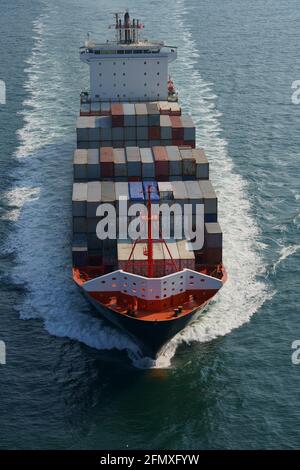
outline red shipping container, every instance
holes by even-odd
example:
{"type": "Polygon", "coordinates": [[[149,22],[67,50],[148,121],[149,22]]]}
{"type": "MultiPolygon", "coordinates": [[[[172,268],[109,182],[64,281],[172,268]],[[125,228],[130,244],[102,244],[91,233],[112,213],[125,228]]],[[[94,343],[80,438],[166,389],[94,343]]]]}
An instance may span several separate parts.
{"type": "Polygon", "coordinates": [[[104,147],[100,148],[100,169],[101,177],[106,178],[113,178],[114,176],[114,157],[113,148],[111,147],[104,147]]]}
{"type": "Polygon", "coordinates": [[[119,103],[113,103],[111,106],[112,123],[112,127],[123,127],[124,125],[124,116],[123,105],[119,103]]]}
{"type": "Polygon", "coordinates": [[[183,140],[184,138],[184,130],[180,116],[170,116],[170,118],[172,126],[172,139],[179,140],[183,140]]]}
{"type": "Polygon", "coordinates": [[[155,164],[155,169],[156,179],[159,181],[164,181],[168,180],[169,174],[169,164],[167,151],[165,147],[161,146],[156,146],[152,147],[155,164]]]}
{"type": "Polygon", "coordinates": [[[160,139],[160,127],[158,126],[152,126],[154,127],[149,127],[149,133],[148,135],[150,140],[160,139]]]}
{"type": "Polygon", "coordinates": [[[137,182],[141,181],[141,177],[137,176],[128,176],[127,179],[127,181],[132,182],[137,182]]]}
{"type": "Polygon", "coordinates": [[[184,140],[172,139],[172,145],[175,146],[179,147],[184,146],[185,146],[185,144],[184,140]]]}
{"type": "Polygon", "coordinates": [[[173,116],[181,116],[181,109],[177,110],[172,110],[171,108],[169,115],[170,113],[170,117],[173,116]]]}

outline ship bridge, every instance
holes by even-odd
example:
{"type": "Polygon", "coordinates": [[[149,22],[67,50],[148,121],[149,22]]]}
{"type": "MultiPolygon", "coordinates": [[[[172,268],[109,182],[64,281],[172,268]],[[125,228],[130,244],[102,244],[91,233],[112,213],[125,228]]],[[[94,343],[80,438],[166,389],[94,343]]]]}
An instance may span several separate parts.
{"type": "Polygon", "coordinates": [[[115,40],[109,40],[103,43],[97,43],[88,38],[84,46],[80,48],[80,59],[90,66],[90,94],[93,101],[150,101],[163,101],[168,99],[168,81],[169,77],[168,64],[177,58],[177,47],[169,46],[159,41],[150,41],[140,38],[140,32],[143,27],[139,20],[131,20],[128,11],[124,16],[124,22],[120,19],[119,14],[115,14],[116,20],[114,27],[116,34],[115,40]]]}

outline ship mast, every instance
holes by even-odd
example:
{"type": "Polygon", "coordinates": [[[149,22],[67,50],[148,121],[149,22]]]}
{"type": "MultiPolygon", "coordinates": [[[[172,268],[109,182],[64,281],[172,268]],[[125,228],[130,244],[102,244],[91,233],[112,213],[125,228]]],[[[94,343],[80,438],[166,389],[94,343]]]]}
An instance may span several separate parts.
{"type": "Polygon", "coordinates": [[[121,13],[114,13],[115,19],[116,41],[121,44],[135,44],[139,43],[139,30],[145,27],[144,26],[139,19],[133,19],[131,22],[130,16],[128,10],[125,13],[123,20],[120,18],[121,13]]]}
{"type": "Polygon", "coordinates": [[[147,212],[148,230],[147,251],[148,260],[147,261],[147,270],[148,276],[149,278],[153,278],[154,271],[153,256],[153,250],[152,229],[152,217],[151,196],[151,186],[149,185],[147,190],[148,194],[147,212]]]}

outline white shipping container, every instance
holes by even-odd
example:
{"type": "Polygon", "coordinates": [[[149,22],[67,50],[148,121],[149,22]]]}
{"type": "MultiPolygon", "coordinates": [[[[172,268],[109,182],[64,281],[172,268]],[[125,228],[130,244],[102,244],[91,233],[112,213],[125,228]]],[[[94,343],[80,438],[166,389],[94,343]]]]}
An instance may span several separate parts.
{"type": "Polygon", "coordinates": [[[193,214],[196,214],[196,205],[204,204],[204,200],[203,195],[200,189],[198,182],[196,181],[190,180],[192,181],[185,181],[185,186],[189,201],[190,204],[192,204],[193,212],[193,214]]]}
{"type": "Polygon", "coordinates": [[[89,131],[90,117],[80,117],[77,119],[76,128],[77,138],[77,142],[88,142],[89,140],[89,131]]]}
{"type": "Polygon", "coordinates": [[[136,126],[136,120],[135,105],[131,103],[123,103],[124,122],[124,126],[127,127],[132,127],[136,126]]]}
{"type": "Polygon", "coordinates": [[[137,103],[135,104],[136,120],[136,125],[139,126],[143,126],[147,127],[148,125],[148,116],[147,107],[145,103],[137,103]]]}
{"type": "Polygon", "coordinates": [[[72,208],[73,216],[78,216],[78,217],[82,216],[84,217],[86,216],[87,208],[87,183],[74,183],[73,185],[72,204],[72,208]]]}
{"type": "Polygon", "coordinates": [[[97,119],[101,119],[94,116],[93,116],[89,118],[89,122],[88,137],[89,142],[93,141],[94,142],[99,142],[100,138],[100,128],[97,124],[97,119]]]}
{"type": "Polygon", "coordinates": [[[115,185],[115,192],[116,202],[117,202],[122,198],[126,197],[128,202],[129,198],[129,191],[128,182],[116,182],[115,185]]]}
{"type": "Polygon", "coordinates": [[[209,163],[206,157],[205,153],[203,149],[193,149],[192,152],[194,159],[195,157],[196,165],[196,178],[201,180],[205,180],[209,179],[209,163]]]}
{"type": "Polygon", "coordinates": [[[169,166],[169,170],[170,176],[182,176],[182,158],[179,151],[178,147],[174,146],[166,146],[166,148],[168,156],[169,166]]]}
{"type": "Polygon", "coordinates": [[[210,181],[202,180],[204,181],[198,181],[199,186],[204,198],[204,210],[205,214],[217,214],[217,197],[212,185],[210,181]]]}
{"type": "Polygon", "coordinates": [[[73,165],[74,173],[74,179],[77,180],[86,180],[87,178],[87,170],[88,158],[88,154],[87,150],[76,149],[74,153],[74,161],[73,165]]]}
{"type": "Polygon", "coordinates": [[[160,116],[161,138],[163,140],[170,139],[171,141],[172,137],[172,125],[170,117],[166,115],[162,115],[160,116]]]}
{"type": "Polygon", "coordinates": [[[106,203],[115,203],[116,198],[115,189],[115,183],[111,181],[102,181],[101,184],[101,202],[106,203]]]}
{"type": "Polygon", "coordinates": [[[88,182],[87,185],[87,216],[88,218],[92,217],[96,217],[96,212],[98,207],[101,202],[101,190],[102,190],[100,182],[88,182]]]}
{"type": "Polygon", "coordinates": [[[182,158],[183,172],[182,171],[183,177],[195,177],[196,171],[196,163],[192,153],[192,149],[180,149],[180,153],[182,158]]]}
{"type": "Polygon", "coordinates": [[[155,179],[155,170],[153,154],[151,149],[149,148],[140,148],[141,161],[142,167],[142,177],[145,178],[151,179],[151,178],[155,179]]]}
{"type": "Polygon", "coordinates": [[[158,182],[158,186],[160,198],[162,200],[172,200],[173,198],[173,190],[172,183],[170,182],[158,182]]]}
{"type": "Polygon", "coordinates": [[[188,203],[188,196],[184,181],[172,181],[171,183],[172,185],[174,198],[175,202],[182,205],[182,206],[187,203],[188,203]]]}

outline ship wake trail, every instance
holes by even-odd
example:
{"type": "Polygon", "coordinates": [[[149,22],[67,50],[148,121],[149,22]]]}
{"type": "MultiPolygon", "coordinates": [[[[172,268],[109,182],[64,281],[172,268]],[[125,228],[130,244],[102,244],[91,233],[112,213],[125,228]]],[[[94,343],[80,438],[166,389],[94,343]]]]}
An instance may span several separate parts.
{"type": "Polygon", "coordinates": [[[212,180],[216,188],[219,199],[219,206],[220,222],[223,228],[224,236],[224,263],[229,275],[228,280],[218,295],[216,300],[207,309],[204,317],[188,327],[174,338],[168,346],[163,356],[158,360],[158,364],[168,364],[175,353],[177,346],[183,343],[200,342],[209,341],[219,336],[225,335],[234,329],[249,321],[252,315],[273,295],[264,280],[266,269],[263,262],[262,247],[258,240],[260,234],[256,223],[251,214],[251,208],[247,194],[247,187],[241,176],[235,172],[233,163],[227,151],[227,142],[221,137],[222,131],[219,121],[221,114],[217,110],[214,103],[216,96],[212,90],[212,84],[203,80],[198,69],[199,51],[185,20],[186,10],[184,1],[177,1],[174,20],[178,37],[182,38],[180,58],[181,64],[176,70],[183,70],[182,75],[174,73],[175,82],[180,87],[182,103],[192,114],[198,130],[197,136],[198,146],[204,147],[210,161],[212,180]]]}
{"type": "MultiPolygon", "coordinates": [[[[203,80],[197,68],[198,51],[184,20],[185,12],[184,2],[179,1],[173,11],[176,35],[183,38],[181,46],[182,74],[174,73],[175,80],[181,90],[183,102],[190,110],[198,127],[198,140],[200,145],[205,147],[211,162],[213,180],[220,192],[220,218],[224,229],[225,263],[229,273],[229,280],[223,288],[216,302],[209,307],[204,318],[188,328],[172,340],[164,354],[154,363],[146,358],[140,359],[138,348],[126,335],[105,325],[103,321],[85,314],[91,310],[71,282],[71,217],[70,196],[72,176],[72,155],[73,129],[77,108],[71,90],[76,94],[79,70],[70,71],[66,64],[73,51],[74,43],[66,43],[62,51],[57,34],[58,29],[63,29],[65,17],[52,10],[55,6],[45,5],[46,13],[38,18],[34,24],[35,45],[27,64],[27,88],[29,97],[24,104],[24,126],[19,134],[20,146],[16,156],[20,159],[14,175],[16,183],[7,196],[12,207],[11,219],[16,224],[7,248],[15,252],[18,264],[14,273],[14,279],[18,284],[23,283],[27,289],[25,299],[19,309],[22,318],[41,318],[48,332],[54,335],[72,338],[98,349],[113,349],[126,350],[136,367],[168,367],[178,345],[194,341],[203,342],[225,334],[247,322],[270,295],[265,283],[256,279],[265,272],[257,239],[259,233],[251,214],[251,208],[248,202],[245,182],[234,171],[233,164],[226,150],[226,142],[221,138],[220,115],[214,107],[215,96],[212,91],[212,85],[203,80]],[[60,90],[66,90],[65,96],[61,95],[60,90]],[[74,109],[69,108],[74,101],[74,109]]],[[[77,23],[79,29],[82,22],[80,17],[77,23]]]]}
{"type": "Polygon", "coordinates": [[[48,332],[56,336],[66,337],[80,341],[99,350],[127,350],[134,359],[140,357],[138,347],[119,331],[109,327],[101,320],[91,316],[89,307],[81,297],[71,279],[71,208],[69,203],[72,177],[72,143],[73,135],[66,135],[66,128],[73,129],[77,109],[70,110],[70,96],[66,95],[63,100],[58,94],[61,89],[71,90],[76,88],[76,74],[72,74],[62,68],[57,75],[53,71],[59,67],[57,56],[61,46],[57,41],[53,24],[48,24],[54,17],[54,7],[46,5],[47,11],[33,22],[34,45],[31,56],[27,59],[27,80],[25,86],[29,94],[23,105],[24,126],[18,133],[20,144],[15,156],[18,161],[13,173],[15,185],[5,196],[11,209],[8,217],[15,225],[4,251],[15,253],[17,264],[13,273],[13,282],[24,285],[26,289],[25,299],[17,308],[22,319],[38,318],[42,320],[48,332]],[[74,75],[74,83],[67,82],[74,75]]]}

